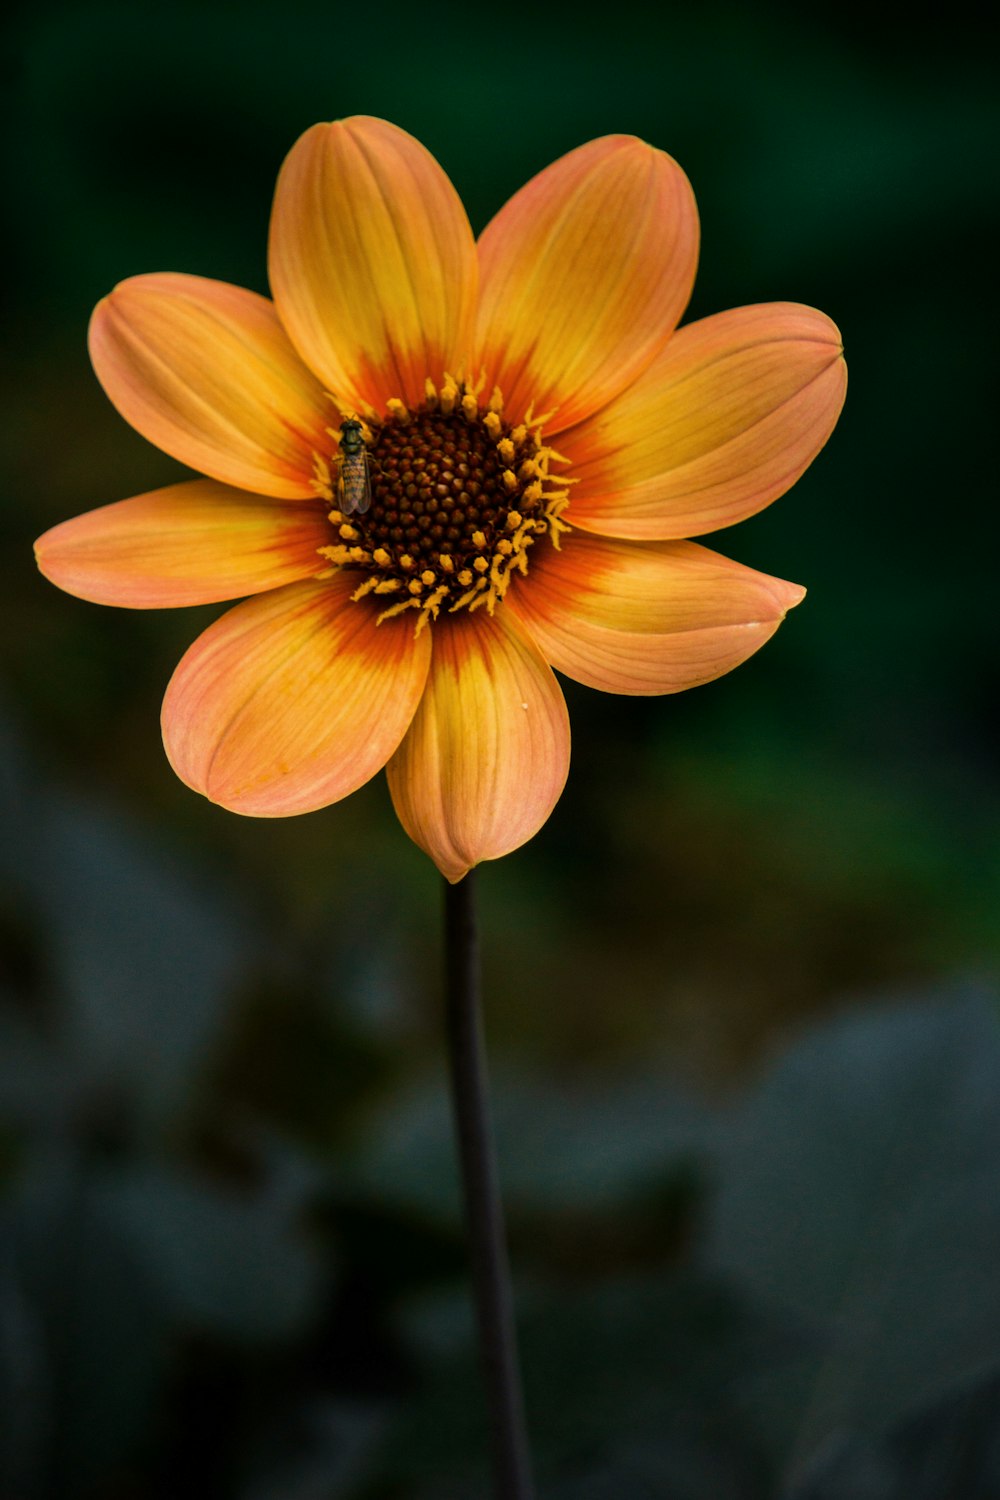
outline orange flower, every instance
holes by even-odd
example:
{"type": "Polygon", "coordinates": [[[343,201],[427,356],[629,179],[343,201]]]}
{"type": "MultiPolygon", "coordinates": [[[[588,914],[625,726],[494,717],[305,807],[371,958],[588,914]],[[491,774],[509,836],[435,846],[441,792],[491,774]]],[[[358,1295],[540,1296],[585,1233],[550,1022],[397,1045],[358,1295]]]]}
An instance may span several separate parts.
{"type": "Polygon", "coordinates": [[[528,840],[549,816],[567,778],[570,727],[554,671],[611,693],[662,694],[701,684],[736,666],[767,640],[804,591],[684,540],[753,515],[792,485],[828,438],[843,401],[846,377],[838,331],[821,312],[788,303],[741,308],[676,330],[695,276],[699,225],[689,182],[672,158],[630,136],[609,136],[575,150],[536,177],[500,211],[476,244],[454,187],[420,143],[386,122],[363,117],[311,127],[289,153],[277,183],[268,252],[273,299],[187,274],[148,274],[122,282],[95,310],[89,335],[94,370],[121,415],[159,447],[206,476],[107,506],[51,529],[37,543],[38,566],[59,587],[96,602],[146,609],[245,598],[201,635],[180,662],[164,697],[163,732],[167,755],[182,781],[230,810],[263,817],[304,813],[343,798],[384,767],[402,825],[451,881],[528,840]],[[359,420],[372,503],[345,487],[340,424],[359,420]]]}

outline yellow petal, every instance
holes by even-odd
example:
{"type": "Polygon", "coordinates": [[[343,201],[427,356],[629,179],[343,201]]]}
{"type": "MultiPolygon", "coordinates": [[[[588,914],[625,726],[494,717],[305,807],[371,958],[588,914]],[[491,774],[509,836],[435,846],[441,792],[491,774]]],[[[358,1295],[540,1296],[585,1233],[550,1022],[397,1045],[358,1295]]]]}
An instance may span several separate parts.
{"type": "Polygon", "coordinates": [[[178,484],[105,506],[55,526],[38,539],[35,550],[39,568],[48,579],[69,593],[97,603],[140,609],[211,603],[254,594],[315,575],[328,566],[316,550],[331,538],[321,506],[295,505],[251,495],[208,479],[178,484]]]}
{"type": "Polygon", "coordinates": [[[345,573],[320,582],[298,583],[239,604],[203,633],[182,659],[168,687],[162,713],[164,744],[173,769],[187,785],[234,812],[267,818],[307,812],[339,800],[369,780],[388,760],[408,727],[424,687],[430,655],[429,631],[417,638],[411,621],[374,622],[377,611],[364,602],[349,601],[357,577],[345,573]]]}
{"type": "Polygon", "coordinates": [[[427,689],[409,732],[388,767],[388,780],[396,812],[410,837],[428,853],[448,880],[454,883],[479,861],[500,857],[528,841],[546,821],[563,788],[568,770],[570,741],[568,717],[559,685],[533,645],[500,612],[491,620],[484,611],[451,617],[434,628],[433,657],[427,689]]]}
{"type": "Polygon", "coordinates": [[[178,273],[137,276],[118,285],[96,308],[90,324],[90,356],[102,386],[122,416],[148,440],[183,463],[222,482],[260,494],[284,498],[312,498],[313,452],[330,453],[332,443],[324,428],[338,417],[319,385],[294,352],[270,302],[252,292],[220,282],[178,273]]]}
{"type": "Polygon", "coordinates": [[[680,538],[716,530],[754,514],[787,490],[801,475],[830,436],[844,401],[847,380],[839,330],[822,312],[795,304],[766,304],[732,310],[683,327],[633,386],[582,426],[560,438],[560,449],[573,465],[572,521],[587,530],[637,539],[680,538]]]}
{"type": "Polygon", "coordinates": [[[465,212],[451,182],[428,151],[404,131],[381,120],[363,116],[312,126],[292,148],[279,175],[272,216],[269,252],[270,284],[284,324],[303,359],[342,402],[363,412],[368,406],[381,410],[392,396],[414,405],[424,401],[426,377],[436,380],[468,360],[477,275],[475,245],[465,212]]]}
{"type": "Polygon", "coordinates": [[[574,532],[563,538],[561,551],[540,547],[534,550],[528,576],[516,579],[504,604],[536,642],[546,659],[559,671],[584,685],[619,694],[650,695],[675,692],[712,680],[741,663],[771,637],[789,609],[804,597],[803,588],[755,571],[691,542],[631,543],[574,532]]]}
{"type": "Polygon", "coordinates": [[[545,433],[559,432],[593,413],[633,381],[659,351],[687,305],[697,264],[698,222],[694,196],[685,175],[673,159],[631,136],[610,136],[576,149],[534,178],[495,217],[480,238],[481,307],[477,331],[478,359],[487,369],[486,389],[499,384],[508,412],[520,417],[531,402],[537,414],[557,409],[545,433]]]}

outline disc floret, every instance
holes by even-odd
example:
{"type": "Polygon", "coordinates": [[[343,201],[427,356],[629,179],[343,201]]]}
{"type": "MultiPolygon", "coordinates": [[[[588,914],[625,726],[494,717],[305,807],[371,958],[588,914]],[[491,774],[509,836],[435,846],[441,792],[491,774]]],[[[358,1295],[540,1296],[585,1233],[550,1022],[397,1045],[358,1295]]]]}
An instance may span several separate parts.
{"type": "MultiPolygon", "coordinates": [[[[541,439],[544,420],[529,412],[514,426],[505,418],[503,398],[498,389],[482,404],[479,389],[446,377],[439,388],[427,379],[424,402],[413,411],[398,399],[388,401],[384,417],[369,412],[363,424],[373,497],[368,512],[346,516],[335,504],[328,517],[338,540],[318,550],[331,564],[362,574],[352,599],[375,595],[387,598],[378,622],[410,610],[418,610],[417,632],[444,613],[485,607],[491,615],[505,595],[514,571],[526,574],[530,547],[546,538],[558,549],[570,479],[551,474],[551,465],[566,461],[541,439]]],[[[336,454],[331,463],[317,456],[315,487],[322,499],[336,502],[336,454]]]]}

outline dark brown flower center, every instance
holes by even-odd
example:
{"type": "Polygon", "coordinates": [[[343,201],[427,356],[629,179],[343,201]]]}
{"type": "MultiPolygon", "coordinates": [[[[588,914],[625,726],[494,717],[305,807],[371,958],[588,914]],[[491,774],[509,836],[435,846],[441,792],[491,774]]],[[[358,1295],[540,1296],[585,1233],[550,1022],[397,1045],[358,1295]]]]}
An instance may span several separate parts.
{"type": "Polygon", "coordinates": [[[335,502],[329,516],[338,540],[321,551],[336,565],[361,574],[355,599],[371,593],[388,596],[380,619],[416,608],[418,629],[444,612],[485,605],[491,613],[505,594],[513,568],[526,573],[528,548],[546,535],[556,542],[565,525],[558,518],[568,499],[564,488],[552,488],[548,465],[556,455],[541,442],[541,426],[530,422],[512,426],[504,420],[498,391],[483,410],[475,393],[448,381],[439,393],[429,384],[427,403],[414,413],[393,401],[384,421],[348,422],[347,428],[363,426],[365,440],[359,457],[348,457],[342,445],[330,466],[318,463],[318,487],[335,502]],[[371,496],[362,495],[364,463],[371,496]]]}
{"type": "MultiPolygon", "coordinates": [[[[462,417],[423,412],[405,426],[387,425],[378,432],[370,448],[372,500],[370,512],[358,521],[365,542],[373,549],[380,546],[391,552],[395,561],[409,553],[419,567],[440,567],[443,558],[449,558],[456,571],[469,565],[491,546],[514,506],[514,497],[503,485],[504,466],[495,446],[479,423],[471,425],[462,417]],[[486,549],[474,539],[479,533],[486,537],[486,549]]],[[[540,511],[540,501],[523,499],[523,484],[516,491],[524,515],[540,511]]]]}

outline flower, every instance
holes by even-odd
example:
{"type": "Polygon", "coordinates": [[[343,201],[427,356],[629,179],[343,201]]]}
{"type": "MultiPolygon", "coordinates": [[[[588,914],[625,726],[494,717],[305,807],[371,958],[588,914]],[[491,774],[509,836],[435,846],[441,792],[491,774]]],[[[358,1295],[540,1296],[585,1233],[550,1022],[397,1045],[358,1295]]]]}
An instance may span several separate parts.
{"type": "Polygon", "coordinates": [[[273,299],[191,274],[141,274],[122,283],[94,310],[89,343],[96,375],[123,418],[151,441],[204,476],[100,508],[47,531],[35,548],[42,573],[68,592],[97,602],[143,609],[241,599],[190,646],[167,687],[162,719],[166,755],[183,782],[232,811],[264,817],[302,813],[338,801],[385,767],[399,820],[450,881],[526,842],[547,819],[567,779],[570,738],[565,701],[552,669],[605,692],[660,695],[704,683],[740,663],[768,639],[805,590],[738,564],[688,540],[756,513],[796,481],[831,434],[847,380],[838,330],[821,312],[791,303],[743,307],[677,329],[697,268],[698,218],[689,181],[671,157],[631,136],[607,136],[572,151],[517,192],[476,242],[454,187],[429,152],[400,128],[367,116],[309,128],[286,158],[276,188],[268,251],[273,299]]]}

